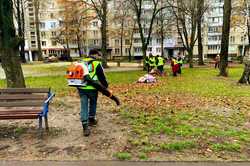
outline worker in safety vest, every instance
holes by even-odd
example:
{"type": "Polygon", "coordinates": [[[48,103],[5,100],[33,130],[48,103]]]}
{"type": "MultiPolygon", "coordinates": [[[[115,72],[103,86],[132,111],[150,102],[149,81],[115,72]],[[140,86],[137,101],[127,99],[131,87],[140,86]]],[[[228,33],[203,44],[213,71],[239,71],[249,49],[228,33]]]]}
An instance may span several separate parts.
{"type": "Polygon", "coordinates": [[[160,72],[162,75],[164,71],[165,60],[162,56],[158,55],[157,56],[157,60],[158,64],[157,62],[157,68],[160,72]]]}
{"type": "Polygon", "coordinates": [[[152,53],[149,54],[149,59],[150,71],[155,68],[156,64],[156,60],[152,53]]]}
{"type": "MultiPolygon", "coordinates": [[[[81,113],[80,111],[81,120],[83,128],[84,136],[88,136],[90,135],[90,131],[89,126],[94,126],[97,124],[96,115],[96,111],[97,103],[98,93],[97,89],[92,86],[87,84],[86,86],[78,87],[79,95],[80,95],[81,107],[81,113]]],[[[103,87],[108,88],[108,83],[106,79],[102,65],[99,59],[101,59],[101,54],[96,50],[90,50],[88,58],[83,59],[81,63],[85,63],[85,65],[87,64],[89,72],[89,76],[91,80],[96,81],[98,81],[103,87]]]]}
{"type": "Polygon", "coordinates": [[[182,72],[183,58],[182,58],[180,53],[178,53],[176,62],[179,66],[179,68],[178,73],[181,74],[182,72]]]}
{"type": "Polygon", "coordinates": [[[144,60],[145,62],[145,66],[148,73],[150,72],[150,63],[149,56],[147,55],[144,60]]]}
{"type": "Polygon", "coordinates": [[[178,64],[176,59],[174,56],[171,61],[171,65],[173,74],[173,76],[177,76],[177,73],[179,69],[179,64],[178,64]]]}

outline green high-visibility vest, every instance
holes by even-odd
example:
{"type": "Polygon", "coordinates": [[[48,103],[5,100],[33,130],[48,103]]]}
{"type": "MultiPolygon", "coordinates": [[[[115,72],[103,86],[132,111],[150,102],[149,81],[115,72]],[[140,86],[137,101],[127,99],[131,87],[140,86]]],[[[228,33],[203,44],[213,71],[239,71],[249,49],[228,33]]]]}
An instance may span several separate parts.
{"type": "Polygon", "coordinates": [[[158,59],[158,66],[164,66],[164,58],[160,57],[158,59]]]}
{"type": "Polygon", "coordinates": [[[150,66],[156,66],[156,62],[155,57],[151,57],[149,58],[150,64],[150,66]]]}
{"type": "Polygon", "coordinates": [[[178,59],[175,61],[179,64],[183,64],[183,60],[182,59],[178,60],[178,59]]]}
{"type": "MultiPolygon", "coordinates": [[[[82,63],[83,63],[87,64],[89,72],[89,76],[95,81],[99,81],[97,76],[96,74],[96,70],[98,65],[102,63],[101,62],[91,58],[85,58],[82,63]]],[[[89,85],[86,85],[88,86],[81,87],[81,89],[86,90],[96,90],[93,86],[89,85]]]]}

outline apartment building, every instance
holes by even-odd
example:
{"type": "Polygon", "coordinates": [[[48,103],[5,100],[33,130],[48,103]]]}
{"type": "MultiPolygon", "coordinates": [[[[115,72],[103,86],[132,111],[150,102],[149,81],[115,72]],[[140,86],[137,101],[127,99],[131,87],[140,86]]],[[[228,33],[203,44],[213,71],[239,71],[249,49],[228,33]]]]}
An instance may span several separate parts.
{"type": "MultiPolygon", "coordinates": [[[[136,16],[130,15],[125,19],[124,24],[123,36],[121,40],[121,19],[117,18],[117,5],[119,5],[119,0],[115,1],[108,1],[108,8],[109,12],[108,19],[108,45],[109,59],[127,59],[130,51],[133,59],[142,59],[142,45],[139,30],[134,21],[136,16]]],[[[57,0],[45,0],[44,3],[41,7],[39,15],[40,19],[40,28],[41,44],[44,58],[52,55],[59,56],[65,53],[65,50],[67,46],[66,41],[62,42],[58,40],[58,36],[63,25],[64,21],[62,13],[64,10],[57,0]]],[[[204,19],[203,34],[204,56],[206,58],[212,58],[220,53],[221,38],[223,21],[223,10],[224,0],[208,0],[210,5],[208,10],[205,14],[204,19]]],[[[95,11],[91,10],[88,14],[94,18],[84,24],[81,28],[81,34],[80,43],[75,39],[70,40],[69,44],[71,56],[75,57],[79,57],[79,52],[83,55],[87,55],[90,49],[94,48],[101,49],[101,30],[100,32],[101,22],[96,17],[95,11]]],[[[37,60],[37,40],[35,23],[34,0],[27,0],[27,7],[25,8],[26,28],[25,34],[26,38],[25,42],[26,58],[30,61],[37,60]]],[[[231,29],[229,52],[230,56],[237,56],[242,55],[248,42],[247,38],[246,21],[244,16],[237,16],[237,12],[233,12],[233,15],[242,19],[241,26],[234,25],[231,29]]],[[[182,41],[174,25],[168,25],[168,31],[165,35],[163,47],[164,47],[164,56],[168,57],[175,55],[179,52],[185,52],[183,46],[182,41]]],[[[149,44],[147,54],[151,53],[155,55],[161,55],[161,38],[157,30],[160,21],[157,19],[154,25],[154,29],[149,44]]],[[[152,9],[152,1],[144,1],[143,8],[142,7],[143,13],[142,20],[144,28],[145,37],[147,37],[149,26],[149,20],[152,9]]],[[[241,7],[241,1],[234,0],[234,8],[241,7]]],[[[198,55],[197,44],[194,49],[194,54],[198,55]]]]}
{"type": "MultiPolygon", "coordinates": [[[[141,59],[143,55],[142,50],[142,46],[139,29],[138,30],[137,23],[133,21],[135,21],[135,15],[134,17],[133,15],[132,20],[127,20],[128,23],[124,23],[128,26],[124,28],[127,29],[133,27],[134,22],[135,24],[132,39],[130,35],[125,36],[123,43],[124,45],[123,54],[121,55],[126,56],[128,56],[130,47],[131,47],[131,55],[132,53],[134,59],[141,59]],[[131,46],[129,45],[132,44],[131,46]]],[[[163,46],[164,54],[166,57],[175,55],[181,50],[183,50],[183,46],[181,40],[178,36],[177,30],[173,31],[172,30],[176,29],[171,25],[165,25],[166,23],[164,22],[164,28],[165,28],[172,29],[167,31],[166,33],[166,29],[164,29],[164,33],[165,37],[164,39],[163,46]],[[168,32],[172,31],[171,33],[168,32]]],[[[160,21],[158,17],[154,24],[153,29],[149,43],[147,53],[148,54],[152,53],[154,55],[161,55],[162,48],[161,43],[161,36],[159,33],[160,25],[160,21]]],[[[153,7],[153,2],[151,1],[144,1],[142,7],[142,23],[144,28],[143,29],[145,38],[147,38],[150,24],[153,7]]],[[[117,37],[113,39],[113,42],[112,49],[114,45],[116,47],[115,48],[112,52],[113,57],[119,57],[121,50],[119,46],[122,43],[118,35],[117,37]]],[[[115,1],[116,3],[119,1],[115,1]]],[[[118,8],[116,7],[116,9],[120,9],[118,8]]]]}
{"type": "MultiPolygon", "coordinates": [[[[224,0],[208,0],[209,4],[209,8],[207,12],[205,13],[204,18],[203,37],[204,57],[207,58],[213,58],[220,53],[221,47],[222,32],[223,20],[223,12],[224,0]]],[[[233,0],[233,9],[232,14],[231,25],[229,45],[229,54],[230,58],[232,57],[236,57],[242,55],[245,49],[245,47],[248,43],[247,40],[247,36],[246,21],[244,15],[240,15],[238,11],[242,9],[243,5],[240,0],[233,0]],[[237,18],[238,22],[233,21],[237,18]]],[[[198,55],[198,49],[196,44],[194,51],[194,55],[198,55]]]]}
{"type": "MultiPolygon", "coordinates": [[[[45,0],[40,2],[39,18],[40,24],[40,33],[42,52],[43,57],[57,56],[58,57],[65,53],[66,46],[65,42],[60,42],[62,41],[58,38],[61,29],[63,25],[63,17],[61,14],[63,9],[58,3],[58,1],[54,0],[45,0]]],[[[29,61],[36,61],[38,58],[38,48],[36,30],[35,21],[35,13],[34,0],[27,0],[27,6],[25,9],[25,30],[26,28],[25,35],[25,43],[26,59],[29,61]]],[[[72,40],[69,44],[70,49],[70,53],[73,58],[79,55],[79,52],[77,42],[72,40]]]]}

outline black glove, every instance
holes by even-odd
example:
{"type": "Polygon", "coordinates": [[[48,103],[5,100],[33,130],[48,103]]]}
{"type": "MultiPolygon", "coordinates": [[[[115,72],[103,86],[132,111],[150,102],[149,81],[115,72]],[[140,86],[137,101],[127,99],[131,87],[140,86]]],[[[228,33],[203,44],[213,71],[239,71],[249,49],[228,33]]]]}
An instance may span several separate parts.
{"type": "Polygon", "coordinates": [[[109,98],[115,101],[118,106],[122,104],[120,103],[119,99],[115,96],[113,95],[109,98]]]}

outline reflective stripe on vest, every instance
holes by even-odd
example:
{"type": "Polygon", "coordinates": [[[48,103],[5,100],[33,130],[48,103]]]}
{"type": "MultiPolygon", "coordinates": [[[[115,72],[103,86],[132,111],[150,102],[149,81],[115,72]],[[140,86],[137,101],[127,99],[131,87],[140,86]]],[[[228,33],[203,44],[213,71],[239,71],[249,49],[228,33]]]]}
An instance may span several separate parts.
{"type": "MultiPolygon", "coordinates": [[[[88,64],[89,74],[90,76],[93,80],[98,81],[99,81],[97,76],[96,74],[96,70],[98,65],[102,63],[98,61],[91,58],[85,58],[82,63],[90,63],[88,64]]],[[[88,90],[95,90],[95,88],[93,86],[89,85],[88,85],[84,87],[81,87],[81,89],[88,90]]]]}
{"type": "Polygon", "coordinates": [[[159,57],[158,59],[159,63],[158,61],[158,66],[164,66],[164,59],[161,57],[159,57]]]}

